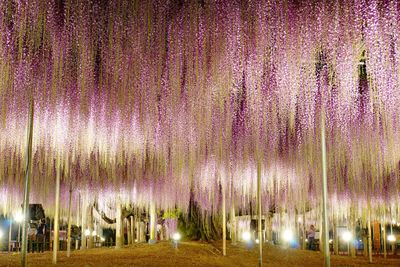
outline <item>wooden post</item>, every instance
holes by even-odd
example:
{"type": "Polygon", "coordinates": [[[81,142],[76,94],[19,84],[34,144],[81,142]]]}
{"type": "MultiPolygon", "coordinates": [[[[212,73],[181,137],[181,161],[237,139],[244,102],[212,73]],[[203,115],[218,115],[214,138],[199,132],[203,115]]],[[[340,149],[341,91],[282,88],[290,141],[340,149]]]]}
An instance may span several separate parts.
{"type": "Polygon", "coordinates": [[[222,252],[223,256],[226,256],[226,211],[225,194],[225,188],[224,184],[221,184],[222,198],[222,235],[223,233],[222,242],[222,252]]]}
{"type": "Polygon", "coordinates": [[[329,239],[329,232],[328,221],[327,186],[327,160],[326,151],[325,128],[325,113],[323,110],[321,113],[321,140],[322,162],[322,211],[323,229],[322,234],[323,232],[324,249],[324,257],[325,267],[330,267],[330,262],[329,239]]]}
{"type": "Polygon", "coordinates": [[[261,164],[260,159],[258,159],[257,166],[257,207],[258,213],[257,211],[258,217],[257,216],[258,222],[258,234],[259,246],[259,250],[258,267],[262,267],[262,246],[263,242],[262,235],[262,216],[261,197],[261,164]]]}
{"type": "Polygon", "coordinates": [[[30,106],[29,119],[28,123],[27,134],[26,160],[25,173],[24,192],[23,213],[24,217],[22,227],[22,237],[21,260],[21,267],[26,267],[27,265],[26,259],[27,249],[27,240],[29,217],[29,202],[30,182],[32,159],[32,149],[33,127],[34,105],[33,97],[31,95],[30,106]]]}
{"type": "Polygon", "coordinates": [[[68,222],[67,239],[67,257],[70,257],[71,249],[71,233],[72,221],[71,217],[72,201],[72,184],[69,191],[69,200],[68,217],[68,222]]]}
{"type": "Polygon", "coordinates": [[[55,201],[55,205],[54,226],[54,231],[53,250],[53,254],[52,263],[55,264],[57,263],[57,254],[59,247],[59,216],[60,196],[60,178],[61,172],[60,153],[59,151],[57,156],[56,177],[56,186],[55,201]]]}
{"type": "Polygon", "coordinates": [[[122,248],[123,244],[123,240],[122,225],[122,206],[120,202],[118,201],[117,205],[116,220],[116,244],[115,248],[117,249],[122,248]]]}

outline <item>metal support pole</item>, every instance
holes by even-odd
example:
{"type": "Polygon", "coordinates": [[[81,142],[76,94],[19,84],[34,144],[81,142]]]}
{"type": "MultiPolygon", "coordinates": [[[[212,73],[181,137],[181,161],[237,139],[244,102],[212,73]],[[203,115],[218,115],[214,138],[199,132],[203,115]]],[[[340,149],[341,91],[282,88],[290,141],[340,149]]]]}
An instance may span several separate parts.
{"type": "Polygon", "coordinates": [[[71,232],[72,220],[71,216],[72,202],[72,187],[70,187],[69,194],[69,200],[68,217],[68,222],[67,239],[67,257],[70,257],[71,249],[71,232]]]}
{"type": "Polygon", "coordinates": [[[31,97],[30,104],[30,111],[28,124],[27,137],[26,159],[25,178],[24,191],[23,214],[24,216],[22,230],[22,237],[21,260],[21,267],[26,267],[27,265],[26,259],[27,249],[27,237],[29,217],[29,202],[30,180],[31,173],[32,155],[32,150],[33,128],[34,104],[33,97],[31,97]]]}
{"type": "Polygon", "coordinates": [[[382,224],[383,230],[382,229],[383,239],[383,243],[384,259],[388,258],[387,257],[387,239],[386,235],[387,237],[386,230],[386,220],[384,215],[384,219],[382,224]]]}
{"type": "Polygon", "coordinates": [[[135,236],[135,230],[134,232],[135,227],[134,220],[134,216],[131,216],[130,219],[130,223],[131,239],[131,244],[134,244],[135,236]]]}
{"type": "Polygon", "coordinates": [[[123,222],[122,215],[122,206],[119,200],[118,200],[117,204],[116,223],[116,244],[115,248],[117,249],[122,248],[123,244],[123,239],[122,226],[123,222]]]}
{"type": "Polygon", "coordinates": [[[262,222],[261,218],[262,214],[261,199],[261,164],[260,160],[258,160],[257,165],[257,198],[258,222],[258,233],[259,247],[259,251],[258,266],[261,267],[262,267],[262,246],[263,242],[262,237],[262,222]]]}
{"type": "Polygon", "coordinates": [[[57,263],[57,254],[59,247],[59,216],[60,196],[60,175],[61,170],[60,163],[60,156],[58,153],[57,157],[56,176],[56,184],[55,205],[54,226],[54,231],[53,250],[53,254],[52,263],[55,264],[57,263]]]}
{"type": "Polygon", "coordinates": [[[334,251],[335,255],[339,255],[339,238],[337,230],[337,215],[334,215],[334,251]]]}
{"type": "Polygon", "coordinates": [[[18,251],[21,251],[21,224],[19,221],[18,228],[17,243],[18,251]]]}
{"type": "MultiPolygon", "coordinates": [[[[80,193],[79,191],[78,200],[78,208],[76,214],[77,214],[76,221],[76,225],[79,226],[80,222],[79,224],[80,219],[79,221],[80,208],[81,210],[80,205],[80,193]]],[[[78,250],[79,248],[79,241],[77,238],[75,241],[75,250],[78,250]]],[[[83,238],[83,235],[82,236],[83,238]]]]}
{"type": "Polygon", "coordinates": [[[132,238],[130,228],[130,217],[127,217],[125,220],[126,224],[126,228],[128,243],[128,245],[131,245],[132,243],[132,238]]]}
{"type": "Polygon", "coordinates": [[[157,226],[156,217],[156,213],[154,200],[152,200],[150,204],[150,240],[148,241],[156,241],[156,224],[157,226]]]}
{"type": "Polygon", "coordinates": [[[327,199],[327,162],[326,151],[325,128],[325,114],[326,113],[322,112],[321,117],[321,133],[322,167],[323,174],[322,177],[322,197],[323,225],[323,236],[322,240],[324,245],[324,261],[326,267],[330,267],[330,262],[329,239],[329,231],[328,222],[327,199]]]}
{"type": "Polygon", "coordinates": [[[83,197],[80,210],[81,214],[81,250],[83,250],[87,249],[87,237],[85,231],[86,233],[87,223],[87,201],[88,203],[87,196],[88,192],[84,192],[86,193],[81,197],[83,197]]]}
{"type": "Polygon", "coordinates": [[[371,222],[371,217],[370,206],[368,209],[368,250],[369,262],[372,263],[372,239],[371,222]]]}
{"type": "Polygon", "coordinates": [[[8,243],[8,252],[11,252],[11,243],[12,227],[12,219],[10,218],[9,234],[8,243]]]}
{"type": "Polygon", "coordinates": [[[222,195],[222,228],[223,238],[222,243],[223,241],[222,251],[223,256],[226,256],[226,211],[225,190],[224,185],[221,185],[222,195]]]}

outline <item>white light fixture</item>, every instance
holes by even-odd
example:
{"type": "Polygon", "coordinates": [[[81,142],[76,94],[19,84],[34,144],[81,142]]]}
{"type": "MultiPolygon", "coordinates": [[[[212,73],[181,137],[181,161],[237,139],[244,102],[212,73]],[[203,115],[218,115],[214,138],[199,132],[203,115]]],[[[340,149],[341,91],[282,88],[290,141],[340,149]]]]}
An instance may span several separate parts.
{"type": "Polygon", "coordinates": [[[14,216],[14,220],[18,223],[19,223],[23,222],[24,218],[24,215],[20,212],[16,213],[14,216]]]}
{"type": "Polygon", "coordinates": [[[86,236],[89,236],[90,234],[90,230],[88,229],[87,228],[84,232],[85,237],[86,236]]]}
{"type": "Polygon", "coordinates": [[[172,239],[175,241],[179,241],[181,238],[181,234],[177,232],[173,234],[172,239]]]}
{"type": "Polygon", "coordinates": [[[92,236],[96,236],[97,234],[96,230],[95,229],[92,233],[92,236]]]}
{"type": "Polygon", "coordinates": [[[352,238],[352,233],[350,231],[346,231],[342,233],[342,239],[346,242],[347,242],[351,241],[353,237],[352,238]]]}
{"type": "Polygon", "coordinates": [[[101,242],[104,242],[106,240],[104,239],[106,238],[102,237],[100,238],[101,242]]]}
{"type": "Polygon", "coordinates": [[[251,236],[250,232],[246,232],[248,231],[242,233],[242,237],[243,241],[248,242],[251,240],[251,236]]]}
{"type": "Polygon", "coordinates": [[[332,238],[331,240],[330,238],[329,243],[332,244],[333,242],[332,238]]]}
{"type": "Polygon", "coordinates": [[[283,235],[283,240],[287,242],[288,242],[292,241],[294,237],[293,232],[289,229],[288,229],[284,231],[282,237],[283,235]]]}
{"type": "Polygon", "coordinates": [[[256,244],[259,244],[259,239],[257,239],[255,240],[256,244]]]}
{"type": "Polygon", "coordinates": [[[387,236],[387,240],[390,242],[392,242],[396,241],[396,239],[395,235],[391,234],[387,236]]]}

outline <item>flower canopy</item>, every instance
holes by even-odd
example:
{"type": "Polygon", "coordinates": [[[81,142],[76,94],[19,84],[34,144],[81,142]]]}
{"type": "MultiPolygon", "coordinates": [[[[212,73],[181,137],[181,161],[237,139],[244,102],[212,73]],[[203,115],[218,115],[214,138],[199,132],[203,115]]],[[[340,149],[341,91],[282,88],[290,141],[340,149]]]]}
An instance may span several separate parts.
{"type": "Polygon", "coordinates": [[[399,196],[400,137],[400,4],[395,0],[313,1],[226,1],[128,1],[122,0],[88,1],[66,0],[61,1],[11,0],[0,2],[0,184],[2,213],[10,213],[22,204],[27,127],[30,97],[34,100],[33,156],[31,201],[43,204],[48,212],[53,213],[56,170],[62,170],[61,209],[67,210],[69,188],[72,183],[75,207],[80,195],[104,205],[115,200],[117,195],[127,204],[145,207],[153,200],[159,208],[187,207],[191,194],[204,210],[219,208],[221,187],[226,189],[228,203],[247,211],[256,194],[257,163],[261,164],[263,209],[284,210],[291,213],[320,207],[321,189],[321,117],[325,115],[328,158],[328,193],[331,215],[345,216],[351,208],[360,214],[369,206],[379,216],[384,208],[397,215],[399,196]]]}

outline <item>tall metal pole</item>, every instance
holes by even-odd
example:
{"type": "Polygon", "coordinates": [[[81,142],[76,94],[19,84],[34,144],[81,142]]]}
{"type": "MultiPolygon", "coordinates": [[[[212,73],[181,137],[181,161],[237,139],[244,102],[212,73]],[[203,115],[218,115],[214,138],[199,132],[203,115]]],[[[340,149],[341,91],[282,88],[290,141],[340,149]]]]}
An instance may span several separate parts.
{"type": "MultiPolygon", "coordinates": [[[[79,222],[80,220],[79,219],[80,209],[81,211],[80,202],[80,193],[79,191],[78,200],[78,208],[76,214],[77,214],[76,219],[76,224],[78,227],[80,223],[79,222]]],[[[79,248],[79,241],[77,238],[75,241],[75,250],[78,250],[79,248]]]]}
{"type": "Polygon", "coordinates": [[[322,201],[323,221],[323,233],[324,257],[325,267],[330,267],[330,262],[329,239],[328,217],[327,204],[327,162],[326,151],[325,128],[325,114],[326,113],[322,112],[321,117],[321,129],[322,163],[322,169],[323,173],[322,178],[322,197],[323,203],[322,201]]]}
{"type": "Polygon", "coordinates": [[[67,239],[67,257],[70,257],[71,249],[71,232],[72,220],[71,216],[72,196],[72,184],[69,191],[69,200],[68,217],[68,222],[67,239]]]}
{"type": "Polygon", "coordinates": [[[116,243],[115,248],[118,249],[122,248],[123,244],[123,240],[122,225],[122,206],[119,199],[118,198],[117,204],[116,223],[116,243]]]}
{"type": "Polygon", "coordinates": [[[223,227],[222,231],[223,235],[223,244],[222,248],[223,256],[226,256],[226,208],[225,193],[225,189],[223,184],[221,185],[222,195],[222,227],[223,227]]]}
{"type": "Polygon", "coordinates": [[[368,249],[369,263],[372,263],[372,239],[371,222],[371,216],[370,205],[368,205],[368,249]]]}
{"type": "Polygon", "coordinates": [[[59,246],[59,214],[60,194],[60,156],[58,153],[57,157],[56,176],[56,185],[55,206],[54,227],[53,253],[52,263],[55,264],[57,263],[57,254],[59,246]]]}
{"type": "Polygon", "coordinates": [[[258,158],[257,167],[257,199],[258,219],[258,233],[259,247],[259,251],[258,266],[261,267],[262,267],[262,242],[263,244],[262,235],[262,222],[261,218],[262,214],[261,199],[261,163],[259,159],[258,158]]]}
{"type": "Polygon", "coordinates": [[[32,157],[32,149],[33,127],[34,105],[33,97],[31,97],[30,104],[30,110],[28,124],[27,136],[26,159],[25,177],[24,192],[23,212],[24,218],[23,217],[22,236],[21,261],[21,267],[26,267],[27,265],[26,259],[27,249],[27,237],[29,217],[29,202],[30,180],[31,173],[32,157]]]}
{"type": "Polygon", "coordinates": [[[12,219],[10,218],[9,234],[8,243],[8,252],[11,252],[11,243],[12,227],[12,219]]]}

